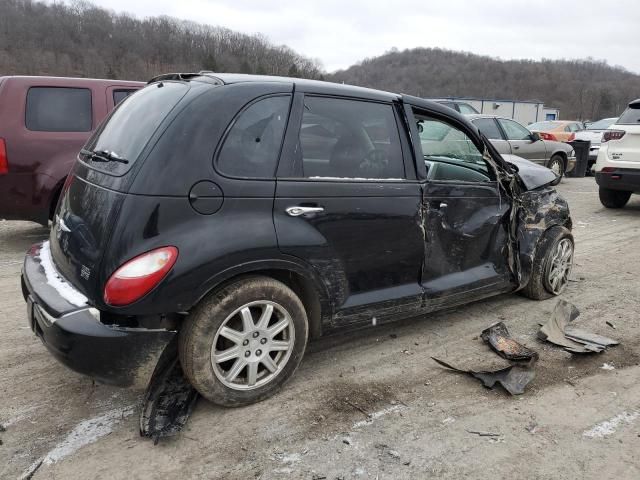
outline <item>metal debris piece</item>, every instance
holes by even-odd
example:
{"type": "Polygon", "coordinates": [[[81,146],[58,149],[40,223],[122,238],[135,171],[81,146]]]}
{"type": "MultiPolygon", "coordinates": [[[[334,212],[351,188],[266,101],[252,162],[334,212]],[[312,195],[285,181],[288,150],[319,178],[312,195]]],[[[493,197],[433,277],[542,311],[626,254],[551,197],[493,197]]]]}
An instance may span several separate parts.
{"type": "Polygon", "coordinates": [[[481,332],[481,338],[488,343],[493,349],[497,353],[505,359],[516,361],[538,359],[538,353],[524,346],[513,339],[508,332],[507,328],[503,322],[497,322],[481,332]]]}
{"type": "Polygon", "coordinates": [[[564,300],[560,299],[555,308],[549,321],[541,327],[538,333],[539,338],[562,347],[567,351],[574,353],[599,353],[605,350],[607,347],[619,344],[619,342],[615,340],[578,329],[568,325],[580,315],[579,310],[572,304],[564,300]]]}
{"type": "Polygon", "coordinates": [[[606,324],[610,327],[614,329],[616,329],[616,328],[615,324],[611,323],[613,322],[607,321],[606,320],[606,324]]]}
{"type": "Polygon", "coordinates": [[[164,350],[154,371],[144,396],[142,410],[140,416],[140,436],[151,437],[156,445],[161,437],[176,435],[185,425],[194,407],[199,395],[186,378],[183,372],[178,358],[176,337],[164,350]]]}
{"type": "Polygon", "coordinates": [[[499,382],[510,394],[515,395],[523,394],[525,388],[535,377],[535,372],[533,368],[535,364],[535,358],[530,363],[521,365],[516,364],[511,366],[493,371],[486,371],[464,370],[453,366],[432,356],[432,359],[445,368],[461,373],[470,375],[482,381],[485,387],[492,388],[499,382]]]}
{"type": "Polygon", "coordinates": [[[466,430],[468,433],[477,435],[481,437],[498,437],[502,436],[502,434],[483,431],[466,430]]]}

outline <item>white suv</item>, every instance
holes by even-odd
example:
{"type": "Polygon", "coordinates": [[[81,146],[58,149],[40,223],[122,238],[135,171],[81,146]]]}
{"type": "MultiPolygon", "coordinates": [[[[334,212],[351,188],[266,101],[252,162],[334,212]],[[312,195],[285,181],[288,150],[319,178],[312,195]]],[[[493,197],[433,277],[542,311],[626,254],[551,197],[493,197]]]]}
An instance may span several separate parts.
{"type": "Polygon", "coordinates": [[[616,123],[603,132],[601,144],[594,170],[595,170],[596,181],[599,186],[599,194],[601,202],[606,208],[621,208],[625,206],[632,193],[640,193],[640,99],[631,102],[616,123]]]}

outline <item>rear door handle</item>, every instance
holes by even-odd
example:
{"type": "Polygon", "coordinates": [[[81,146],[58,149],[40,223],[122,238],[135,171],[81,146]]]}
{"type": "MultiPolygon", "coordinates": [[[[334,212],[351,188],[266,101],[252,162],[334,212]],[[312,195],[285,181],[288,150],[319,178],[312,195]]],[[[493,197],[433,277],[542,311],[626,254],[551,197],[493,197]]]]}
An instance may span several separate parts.
{"type": "Polygon", "coordinates": [[[288,215],[295,217],[313,213],[320,213],[324,212],[324,207],[312,207],[296,206],[285,208],[288,215]]]}

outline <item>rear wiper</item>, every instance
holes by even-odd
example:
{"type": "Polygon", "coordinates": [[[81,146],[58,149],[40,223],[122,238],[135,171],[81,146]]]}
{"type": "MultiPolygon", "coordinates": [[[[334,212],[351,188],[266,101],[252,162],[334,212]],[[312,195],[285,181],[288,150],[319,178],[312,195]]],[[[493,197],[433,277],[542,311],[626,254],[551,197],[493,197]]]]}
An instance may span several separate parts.
{"type": "Polygon", "coordinates": [[[94,161],[103,162],[116,162],[128,165],[129,161],[118,156],[114,153],[106,150],[98,150],[94,151],[85,149],[81,149],[80,154],[86,156],[90,159],[94,161]]]}

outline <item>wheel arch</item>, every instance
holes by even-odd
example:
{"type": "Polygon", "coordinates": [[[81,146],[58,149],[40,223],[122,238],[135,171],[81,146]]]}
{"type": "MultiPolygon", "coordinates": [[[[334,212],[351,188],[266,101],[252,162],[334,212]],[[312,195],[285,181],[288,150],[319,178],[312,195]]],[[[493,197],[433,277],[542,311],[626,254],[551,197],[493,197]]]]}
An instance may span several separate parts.
{"type": "Polygon", "coordinates": [[[267,276],[283,283],[293,290],[303,303],[308,316],[310,337],[315,338],[322,336],[323,326],[329,322],[331,318],[332,306],[326,289],[320,278],[310,266],[304,265],[292,260],[275,259],[251,262],[228,269],[220,273],[208,281],[189,310],[190,310],[209,294],[224,287],[229,284],[243,278],[254,276],[267,276]]]}

